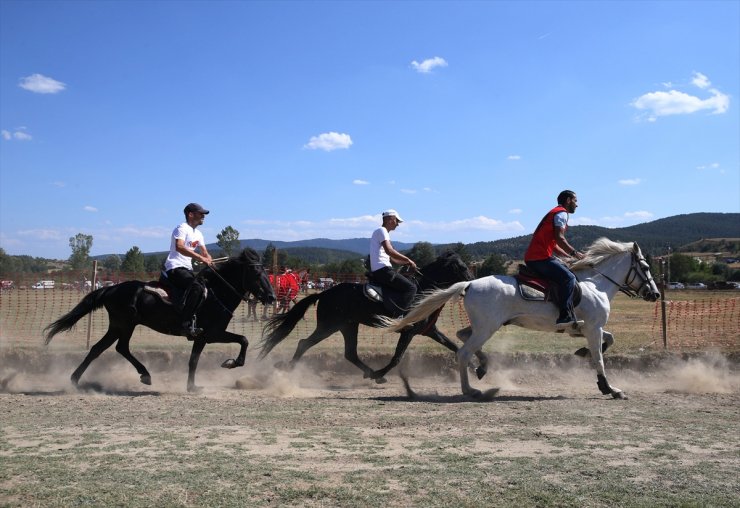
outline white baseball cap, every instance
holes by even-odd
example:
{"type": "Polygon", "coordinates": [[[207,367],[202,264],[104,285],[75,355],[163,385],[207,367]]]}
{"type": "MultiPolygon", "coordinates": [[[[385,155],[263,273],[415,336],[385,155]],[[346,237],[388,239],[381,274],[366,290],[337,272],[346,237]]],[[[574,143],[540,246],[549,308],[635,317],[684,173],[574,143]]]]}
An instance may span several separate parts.
{"type": "Polygon", "coordinates": [[[388,217],[395,217],[398,221],[399,223],[403,222],[403,220],[400,216],[397,211],[393,209],[390,209],[383,212],[382,211],[382,216],[383,218],[388,217]]]}

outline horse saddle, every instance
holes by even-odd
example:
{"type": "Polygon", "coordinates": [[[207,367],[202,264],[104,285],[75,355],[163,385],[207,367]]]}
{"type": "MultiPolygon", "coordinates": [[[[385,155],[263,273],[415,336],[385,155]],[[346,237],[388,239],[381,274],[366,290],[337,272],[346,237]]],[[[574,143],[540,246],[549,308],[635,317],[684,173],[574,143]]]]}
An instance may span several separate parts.
{"type": "MultiPolygon", "coordinates": [[[[535,301],[548,301],[557,305],[559,302],[558,288],[556,284],[536,274],[523,264],[519,264],[519,271],[514,277],[518,284],[519,294],[524,300],[535,301]]],[[[580,284],[576,284],[573,297],[573,306],[576,307],[580,303],[582,294],[580,284]]]]}
{"type": "Polygon", "coordinates": [[[172,293],[173,289],[171,285],[167,284],[164,284],[159,281],[148,281],[144,287],[144,291],[155,295],[160,297],[164,302],[169,303],[174,303],[174,297],[172,293]]]}

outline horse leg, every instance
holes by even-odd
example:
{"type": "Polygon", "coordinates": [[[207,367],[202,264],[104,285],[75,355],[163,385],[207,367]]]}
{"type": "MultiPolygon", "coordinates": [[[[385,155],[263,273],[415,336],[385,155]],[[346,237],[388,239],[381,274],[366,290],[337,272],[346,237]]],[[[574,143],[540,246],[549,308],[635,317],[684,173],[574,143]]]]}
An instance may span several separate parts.
{"type": "Polygon", "coordinates": [[[308,337],[299,341],[296,350],[291,360],[287,364],[282,361],[276,363],[275,367],[281,370],[287,371],[291,371],[302,357],[309,349],[328,337],[336,331],[336,329],[327,329],[320,326],[308,337]]]}
{"type": "MultiPolygon", "coordinates": [[[[614,336],[609,332],[603,329],[602,334],[602,340],[601,349],[602,353],[605,353],[609,347],[613,345],[614,341],[614,336]]],[[[589,356],[590,352],[589,347],[582,347],[573,353],[578,356],[585,357],[589,356]]]]}
{"type": "Polygon", "coordinates": [[[396,349],[392,358],[386,366],[380,369],[373,371],[369,377],[374,380],[379,384],[385,383],[386,381],[384,377],[388,372],[399,364],[400,360],[414,336],[411,330],[401,332],[396,349]]]}
{"type": "Polygon", "coordinates": [[[83,361],[71,375],[71,380],[74,385],[78,385],[79,380],[92,361],[98,357],[114,343],[119,337],[112,327],[109,328],[105,335],[96,343],[92,347],[83,361]]]}
{"type": "Polygon", "coordinates": [[[196,338],[193,343],[190,359],[188,364],[189,368],[187,384],[187,392],[199,392],[203,389],[195,385],[195,373],[199,360],[201,354],[206,344],[206,340],[203,338],[196,338]]]}
{"type": "Polygon", "coordinates": [[[221,343],[227,344],[234,343],[238,343],[240,346],[240,350],[238,356],[234,359],[226,359],[221,365],[222,368],[232,369],[238,367],[244,366],[246,362],[246,355],[249,342],[245,336],[232,333],[224,330],[217,336],[215,338],[210,336],[206,339],[206,344],[221,343]]]}
{"type": "MultiPolygon", "coordinates": [[[[487,326],[480,326],[472,327],[470,335],[465,334],[467,336],[463,346],[457,351],[458,367],[460,375],[461,389],[463,394],[474,397],[479,397],[483,394],[478,390],[471,387],[468,376],[468,366],[474,353],[482,351],[483,346],[501,325],[487,322],[487,326]]],[[[492,391],[494,393],[499,390],[496,389],[492,391]]],[[[471,316],[471,321],[474,317],[475,316],[471,316]]]]}
{"type": "MultiPolygon", "coordinates": [[[[479,350],[474,353],[479,362],[479,366],[475,370],[478,379],[482,379],[486,375],[488,367],[488,356],[480,350],[479,350]]],[[[457,331],[456,335],[459,340],[464,343],[469,339],[472,333],[472,328],[469,326],[457,331]]],[[[472,363],[469,367],[473,368],[472,363]]]]}
{"type": "Polygon", "coordinates": [[[142,363],[135,358],[130,351],[129,346],[131,336],[133,332],[133,327],[126,332],[121,334],[118,343],[116,347],[116,351],[129,361],[135,368],[140,376],[140,381],[146,385],[151,385],[151,378],[150,374],[142,363]]]}
{"type": "MultiPolygon", "coordinates": [[[[602,394],[606,395],[610,394],[613,398],[620,399],[628,399],[623,391],[610,385],[606,377],[601,344],[604,331],[599,327],[592,333],[586,334],[589,343],[591,354],[591,362],[592,366],[597,372],[597,385],[602,394]]],[[[605,332],[611,336],[613,338],[609,332],[605,332]]]]}
{"type": "MultiPolygon", "coordinates": [[[[345,358],[363,371],[363,378],[372,378],[374,371],[359,359],[357,352],[357,340],[359,325],[357,322],[345,326],[340,330],[344,338],[345,346],[345,358]]],[[[374,380],[379,384],[385,383],[386,379],[380,378],[374,380]]]]}

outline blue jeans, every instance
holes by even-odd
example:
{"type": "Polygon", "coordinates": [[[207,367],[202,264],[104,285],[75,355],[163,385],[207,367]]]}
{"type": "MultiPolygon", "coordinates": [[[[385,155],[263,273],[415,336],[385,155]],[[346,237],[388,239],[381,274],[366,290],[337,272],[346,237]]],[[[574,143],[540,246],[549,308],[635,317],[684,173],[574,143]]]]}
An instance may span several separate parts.
{"type": "Polygon", "coordinates": [[[526,261],[526,265],[533,271],[542,277],[554,283],[558,286],[558,291],[560,310],[560,317],[565,317],[573,314],[573,296],[577,280],[573,273],[561,262],[555,258],[549,258],[549,259],[533,261],[526,261]]]}

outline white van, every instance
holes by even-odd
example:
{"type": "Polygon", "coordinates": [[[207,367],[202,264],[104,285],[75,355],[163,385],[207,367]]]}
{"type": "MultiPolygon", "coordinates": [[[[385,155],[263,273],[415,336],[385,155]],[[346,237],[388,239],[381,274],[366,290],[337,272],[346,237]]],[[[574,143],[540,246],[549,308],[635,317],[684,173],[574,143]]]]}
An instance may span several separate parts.
{"type": "Polygon", "coordinates": [[[41,280],[31,286],[32,289],[54,289],[56,283],[52,280],[41,280]]]}

